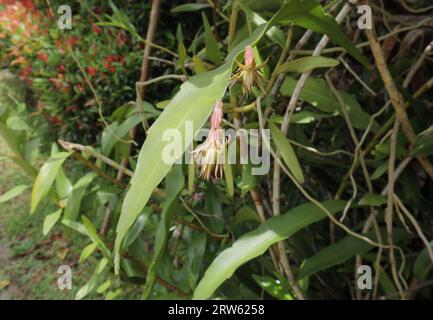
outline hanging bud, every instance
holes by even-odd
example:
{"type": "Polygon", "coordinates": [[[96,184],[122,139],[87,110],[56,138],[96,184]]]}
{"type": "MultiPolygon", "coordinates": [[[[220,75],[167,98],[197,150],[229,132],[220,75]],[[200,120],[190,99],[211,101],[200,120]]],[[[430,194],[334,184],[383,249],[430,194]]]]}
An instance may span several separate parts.
{"type": "Polygon", "coordinates": [[[222,128],[223,116],[223,104],[221,101],[217,101],[214,106],[210,121],[211,125],[211,128],[208,136],[204,143],[197,147],[193,152],[195,161],[198,165],[200,171],[199,176],[209,181],[211,178],[220,179],[222,178],[223,168],[227,143],[226,137],[222,128]]]}
{"type": "Polygon", "coordinates": [[[246,46],[244,54],[244,59],[245,65],[237,61],[236,62],[238,66],[237,72],[231,77],[230,82],[230,86],[242,79],[242,85],[244,94],[249,94],[254,86],[258,87],[262,92],[264,91],[263,84],[264,80],[263,76],[259,70],[266,64],[266,61],[260,65],[256,66],[254,58],[254,52],[252,46],[246,46]]]}

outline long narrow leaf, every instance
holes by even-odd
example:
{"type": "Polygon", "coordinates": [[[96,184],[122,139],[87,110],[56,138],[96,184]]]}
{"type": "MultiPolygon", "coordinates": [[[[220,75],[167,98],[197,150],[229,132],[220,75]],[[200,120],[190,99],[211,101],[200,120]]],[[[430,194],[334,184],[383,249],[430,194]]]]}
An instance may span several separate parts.
{"type": "MultiPolygon", "coordinates": [[[[301,229],[326,217],[326,213],[317,206],[311,203],[306,203],[290,210],[285,214],[269,219],[255,230],[245,234],[230,247],[217,256],[207,270],[204,276],[199,283],[194,293],[193,299],[208,299],[214,292],[226,279],[230,278],[239,266],[261,255],[272,245],[289,237],[301,229]]],[[[322,203],[330,212],[334,214],[344,208],[346,203],[345,201],[332,200],[322,203]]]]}

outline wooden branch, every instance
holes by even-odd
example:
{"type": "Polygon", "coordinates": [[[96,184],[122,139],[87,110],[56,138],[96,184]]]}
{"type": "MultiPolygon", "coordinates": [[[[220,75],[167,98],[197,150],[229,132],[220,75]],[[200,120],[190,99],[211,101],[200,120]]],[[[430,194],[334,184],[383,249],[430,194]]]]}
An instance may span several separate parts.
{"type": "MultiPolygon", "coordinates": [[[[376,65],[391,101],[391,103],[394,108],[397,117],[401,125],[403,131],[412,146],[416,141],[416,135],[406,112],[405,103],[402,96],[398,90],[389,70],[380,44],[377,38],[376,32],[373,25],[373,29],[365,29],[365,33],[370,44],[371,50],[375,59],[376,65]]],[[[425,156],[418,156],[417,159],[429,176],[433,179],[433,166],[425,156]]],[[[367,0],[362,0],[361,3],[368,6],[369,1],[367,0]]]]}

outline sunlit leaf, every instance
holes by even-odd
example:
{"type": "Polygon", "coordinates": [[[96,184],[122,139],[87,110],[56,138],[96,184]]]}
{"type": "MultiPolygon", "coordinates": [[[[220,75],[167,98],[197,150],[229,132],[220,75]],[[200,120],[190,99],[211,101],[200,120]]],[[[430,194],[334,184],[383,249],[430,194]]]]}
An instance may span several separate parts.
{"type": "Polygon", "coordinates": [[[30,187],[29,185],[19,185],[6,192],[0,196],[0,203],[2,203],[10,200],[18,196],[30,187]]]}
{"type": "Polygon", "coordinates": [[[51,187],[54,182],[58,172],[63,163],[72,153],[70,152],[57,152],[59,153],[52,154],[48,160],[44,163],[39,172],[34,183],[32,192],[31,201],[31,213],[33,213],[39,203],[48,193],[51,187]]]}
{"type": "Polygon", "coordinates": [[[43,235],[47,235],[49,232],[59,219],[61,215],[62,211],[62,209],[60,209],[52,213],[47,215],[44,220],[43,225],[43,235]]]}

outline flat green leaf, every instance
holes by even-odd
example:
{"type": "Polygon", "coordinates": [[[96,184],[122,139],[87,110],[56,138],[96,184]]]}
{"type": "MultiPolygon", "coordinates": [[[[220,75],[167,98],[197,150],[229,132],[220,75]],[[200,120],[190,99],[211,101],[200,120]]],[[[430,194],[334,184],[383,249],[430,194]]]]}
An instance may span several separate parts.
{"type": "Polygon", "coordinates": [[[231,227],[234,227],[244,222],[249,221],[260,222],[260,220],[257,212],[253,208],[246,206],[244,206],[235,213],[233,224],[232,222],[231,227]]]}
{"type": "Polygon", "coordinates": [[[31,198],[31,208],[30,212],[33,213],[39,203],[48,193],[56,177],[59,170],[63,163],[72,153],[70,152],[59,152],[51,155],[49,159],[44,163],[39,172],[34,183],[31,198]]]}
{"type": "MultiPolygon", "coordinates": [[[[433,262],[432,262],[429,254],[427,248],[424,248],[418,255],[413,266],[413,273],[419,282],[423,282],[427,277],[429,273],[433,267],[433,262]]],[[[431,241],[430,245],[433,249],[433,241],[431,241]]]]}
{"type": "MultiPolygon", "coordinates": [[[[357,100],[351,95],[346,92],[340,91],[339,93],[342,99],[349,118],[351,122],[353,127],[359,129],[363,129],[367,128],[371,118],[369,114],[363,110],[361,106],[357,100]]],[[[374,121],[371,128],[373,132],[376,132],[380,127],[376,121],[374,121]]]]}
{"type": "Polygon", "coordinates": [[[91,256],[96,249],[97,247],[97,243],[92,242],[92,243],[86,246],[82,251],[79,259],[79,263],[81,263],[85,261],[90,256],[91,256]]]}
{"type": "Polygon", "coordinates": [[[254,188],[259,182],[258,176],[252,174],[252,165],[249,163],[242,165],[242,177],[238,184],[238,186],[241,190],[242,195],[244,195],[254,188]]]}
{"type": "Polygon", "coordinates": [[[188,4],[183,4],[175,7],[171,9],[171,13],[192,12],[212,7],[208,4],[200,3],[186,3],[188,4]]]}
{"type": "Polygon", "coordinates": [[[13,153],[20,155],[22,154],[22,151],[19,143],[17,139],[17,136],[14,131],[1,122],[0,123],[0,135],[6,143],[13,153]]]}
{"type": "Polygon", "coordinates": [[[115,122],[111,124],[102,132],[101,141],[101,150],[103,154],[109,156],[114,146],[118,141],[126,136],[130,130],[142,121],[142,115],[137,113],[126,119],[123,123],[119,125],[115,122]]]}
{"type": "MultiPolygon", "coordinates": [[[[314,256],[306,260],[302,266],[297,278],[301,279],[323,270],[341,263],[359,254],[365,253],[371,250],[375,247],[365,241],[349,235],[336,243],[322,249],[314,256]]],[[[408,239],[410,235],[403,229],[394,228],[393,233],[393,239],[395,244],[405,239],[408,239]]],[[[374,241],[377,241],[374,230],[372,230],[364,235],[374,241]]],[[[386,230],[382,227],[381,232],[382,241],[386,242],[386,230]]]]}
{"type": "Polygon", "coordinates": [[[10,200],[16,197],[29,188],[29,185],[19,185],[6,192],[0,196],[0,203],[2,203],[10,200]]]}
{"type": "MultiPolygon", "coordinates": [[[[311,203],[306,203],[292,209],[282,215],[269,219],[254,230],[245,234],[240,238],[234,242],[232,246],[220,253],[208,268],[195,290],[193,297],[195,299],[208,299],[214,292],[226,279],[230,278],[239,266],[263,254],[272,245],[289,237],[305,227],[326,217],[326,213],[317,206],[311,203]]],[[[347,202],[343,201],[332,200],[321,203],[332,213],[335,213],[344,209],[347,202]]]]}
{"type": "MultiPolygon", "coordinates": [[[[339,112],[339,106],[338,102],[332,93],[326,82],[320,78],[311,78],[307,80],[307,81],[302,91],[301,90],[300,98],[304,100],[320,110],[325,112],[332,113],[339,112]]],[[[280,90],[282,95],[288,96],[292,95],[297,83],[296,79],[287,76],[282,85],[280,90]]]]}
{"type": "Polygon", "coordinates": [[[111,252],[105,244],[104,242],[99,235],[95,227],[91,221],[84,215],[82,215],[81,218],[82,222],[87,230],[87,234],[92,241],[97,244],[98,247],[105,256],[106,258],[110,258],[111,256],[111,252]]]}
{"type": "Polygon", "coordinates": [[[373,180],[376,180],[380,178],[386,171],[387,173],[388,166],[388,162],[386,161],[382,163],[375,169],[375,170],[371,176],[372,181],[373,180]]]}
{"type": "MultiPolygon", "coordinates": [[[[275,26],[273,26],[269,28],[270,29],[266,32],[266,36],[271,40],[279,44],[283,49],[285,45],[286,37],[283,31],[279,28],[275,26]]],[[[267,21],[258,14],[255,12],[248,6],[243,2],[239,1],[238,3],[239,5],[248,17],[254,24],[254,25],[259,26],[267,22],[267,21]]]]}
{"type": "Polygon", "coordinates": [[[146,207],[143,211],[143,214],[139,215],[134,224],[128,232],[123,243],[123,248],[127,248],[135,241],[146,224],[152,212],[150,208],[146,207]]]}
{"type": "Polygon", "coordinates": [[[277,73],[284,73],[291,72],[304,73],[319,68],[336,67],[339,63],[339,61],[335,59],[319,56],[308,56],[310,57],[305,57],[297,59],[281,64],[277,69],[277,73]]]}
{"type": "Polygon", "coordinates": [[[429,135],[420,136],[422,137],[418,138],[413,148],[412,155],[415,156],[422,155],[429,156],[433,154],[433,138],[432,134],[427,134],[429,135]]]}
{"type": "Polygon", "coordinates": [[[56,190],[58,195],[60,199],[63,199],[67,197],[73,189],[72,183],[70,181],[66,175],[62,167],[61,167],[58,172],[55,182],[56,182],[56,190]]]}
{"type": "MultiPolygon", "coordinates": [[[[290,123],[304,124],[307,124],[315,122],[322,119],[331,117],[334,115],[327,114],[317,113],[306,110],[301,110],[301,111],[293,113],[293,114],[290,120],[290,123]]],[[[275,114],[270,117],[270,121],[276,124],[282,124],[283,120],[283,116],[277,115],[275,114]]]]}
{"type": "Polygon", "coordinates": [[[371,193],[367,193],[360,199],[359,204],[360,205],[375,206],[379,206],[387,203],[387,198],[384,196],[377,194],[371,193]]]}
{"type": "Polygon", "coordinates": [[[76,221],[72,221],[65,218],[63,218],[61,222],[64,225],[75,231],[84,235],[89,236],[89,235],[85,226],[81,223],[76,221]]]}
{"type": "Polygon", "coordinates": [[[166,179],[166,197],[163,204],[163,209],[158,227],[156,233],[154,253],[151,263],[149,264],[143,296],[146,300],[149,295],[153,285],[158,267],[166,246],[169,234],[169,230],[172,218],[179,205],[178,202],[178,197],[183,189],[185,183],[181,165],[175,165],[167,176],[166,179]]]}
{"type": "Polygon", "coordinates": [[[203,21],[205,36],[206,54],[210,61],[217,65],[221,64],[222,58],[221,53],[219,49],[218,43],[212,31],[212,29],[207,19],[206,15],[202,12],[202,17],[203,21]]]}
{"type": "Polygon", "coordinates": [[[194,288],[200,275],[201,267],[203,263],[203,257],[206,251],[207,237],[207,233],[199,233],[193,235],[191,241],[187,245],[187,255],[188,261],[185,267],[188,272],[188,280],[190,288],[194,288]]]}
{"type": "Polygon", "coordinates": [[[349,54],[365,66],[369,64],[368,60],[363,56],[359,49],[355,47],[353,43],[347,38],[333,17],[325,12],[322,6],[314,0],[288,0],[285,4],[271,20],[278,21],[279,23],[288,24],[292,23],[307,29],[328,35],[333,41],[346,49],[349,54]]]}
{"type": "Polygon", "coordinates": [[[300,165],[296,155],[292,147],[289,142],[280,130],[271,122],[269,122],[269,126],[271,131],[271,135],[276,146],[276,148],[280,153],[284,161],[288,168],[294,176],[300,183],[304,183],[304,176],[300,165]]]}
{"type": "Polygon", "coordinates": [[[67,201],[65,212],[65,218],[72,221],[76,220],[79,214],[82,199],[84,195],[86,189],[89,184],[93,181],[97,174],[93,172],[87,174],[78,181],[74,186],[72,191],[67,201]]]}
{"type": "Polygon", "coordinates": [[[182,85],[180,90],[174,97],[148,131],[148,135],[141,149],[136,168],[130,187],[125,197],[116,231],[117,235],[115,243],[115,270],[118,271],[120,258],[119,251],[122,242],[127,232],[148,201],[152,192],[167,174],[176,159],[164,162],[163,155],[174,142],[162,140],[165,131],[170,129],[179,130],[185,143],[182,147],[183,153],[194,138],[186,135],[185,122],[192,123],[192,130],[195,134],[204,124],[211,112],[215,102],[223,97],[226,90],[235,57],[243,51],[245,46],[256,43],[263,35],[266,29],[265,25],[257,29],[252,36],[239,44],[229,53],[223,65],[211,71],[195,75],[182,85]]]}
{"type": "Polygon", "coordinates": [[[99,262],[90,280],[77,291],[75,298],[77,300],[81,300],[93,291],[102,277],[102,273],[105,269],[108,264],[108,260],[106,258],[102,258],[99,262]]]}
{"type": "Polygon", "coordinates": [[[61,215],[62,211],[62,209],[60,209],[52,213],[47,215],[44,220],[43,225],[43,234],[44,236],[48,234],[49,232],[59,219],[61,215]]]}

